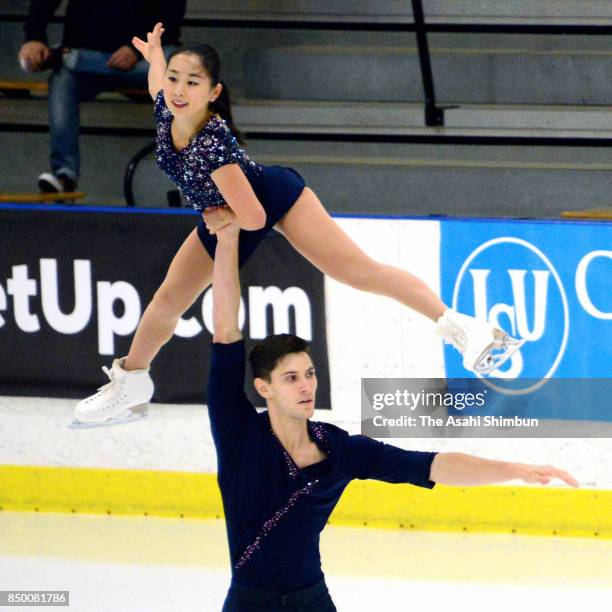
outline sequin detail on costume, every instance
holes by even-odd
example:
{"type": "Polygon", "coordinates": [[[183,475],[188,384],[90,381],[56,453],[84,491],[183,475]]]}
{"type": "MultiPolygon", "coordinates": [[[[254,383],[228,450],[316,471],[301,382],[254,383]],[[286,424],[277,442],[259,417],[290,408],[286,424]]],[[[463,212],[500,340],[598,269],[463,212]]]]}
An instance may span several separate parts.
{"type": "MultiPolygon", "coordinates": [[[[282,452],[287,466],[289,475],[292,479],[296,479],[299,473],[298,467],[295,463],[278,438],[270,425],[269,429],[272,435],[277,441],[282,452]]],[[[322,425],[321,423],[308,421],[308,426],[314,435],[324,448],[327,455],[329,456],[330,452],[329,444],[322,425]]]]}
{"type": "Polygon", "coordinates": [[[264,524],[259,534],[253,543],[247,547],[238,561],[235,565],[235,568],[238,569],[248,562],[252,555],[260,546],[262,539],[271,532],[278,523],[294,504],[301,495],[309,494],[314,486],[319,482],[317,478],[313,481],[309,482],[303,487],[292,494],[288,502],[269,519],[264,524]]]}
{"type": "MultiPolygon", "coordinates": [[[[287,503],[269,519],[264,524],[259,534],[253,543],[247,547],[235,566],[236,569],[240,568],[250,559],[252,555],[259,547],[263,538],[277,525],[279,521],[289,510],[300,496],[310,494],[313,488],[319,481],[318,479],[311,480],[303,487],[294,492],[287,503]]],[[[277,441],[283,454],[288,470],[289,476],[294,480],[299,476],[299,469],[276,435],[271,425],[269,429],[272,435],[277,441]]],[[[325,449],[328,455],[330,454],[329,443],[322,424],[308,421],[307,425],[317,439],[325,449]]]]}
{"type": "Polygon", "coordinates": [[[215,170],[226,164],[237,163],[246,174],[258,174],[263,171],[258,164],[250,159],[231,132],[226,122],[217,115],[213,115],[206,125],[192,137],[187,147],[178,152],[174,147],[171,134],[172,112],[167,108],[162,89],[155,98],[155,118],[157,131],[156,146],[156,160],[158,165],[180,190],[188,204],[199,211],[212,207],[226,204],[210,175],[215,170]]]}
{"type": "Polygon", "coordinates": [[[330,452],[328,441],[323,428],[322,424],[317,422],[310,422],[311,427],[312,431],[317,439],[322,445],[325,449],[329,456],[330,452]]]}
{"type": "Polygon", "coordinates": [[[282,452],[288,469],[289,475],[292,479],[296,479],[298,475],[298,469],[295,463],[278,438],[270,425],[269,429],[272,435],[277,441],[282,452]]]}

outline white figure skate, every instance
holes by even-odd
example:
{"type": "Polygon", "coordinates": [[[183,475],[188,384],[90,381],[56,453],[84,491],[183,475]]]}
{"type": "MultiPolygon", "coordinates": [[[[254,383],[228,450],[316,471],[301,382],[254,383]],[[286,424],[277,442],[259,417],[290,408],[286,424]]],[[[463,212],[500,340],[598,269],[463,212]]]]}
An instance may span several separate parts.
{"type": "Polygon", "coordinates": [[[451,309],[447,309],[437,322],[436,333],[442,336],[445,342],[457,348],[463,354],[463,364],[466,369],[481,375],[487,375],[497,369],[504,363],[524,344],[525,340],[514,338],[505,332],[487,323],[457,312],[451,309]]]}
{"type": "Polygon", "coordinates": [[[110,370],[103,365],[102,369],[111,381],[98,389],[97,393],[79,402],[75,409],[75,418],[70,426],[74,428],[85,428],[123,423],[148,416],[148,404],[153,395],[154,387],[153,382],[149,374],[149,368],[129,371],[125,370],[123,366],[126,358],[114,360],[110,370]]]}

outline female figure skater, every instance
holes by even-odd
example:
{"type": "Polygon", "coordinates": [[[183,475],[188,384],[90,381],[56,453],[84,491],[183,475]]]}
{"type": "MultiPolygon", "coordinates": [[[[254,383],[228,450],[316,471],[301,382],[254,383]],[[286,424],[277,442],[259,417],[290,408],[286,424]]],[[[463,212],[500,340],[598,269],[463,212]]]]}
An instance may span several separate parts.
{"type": "Polygon", "coordinates": [[[277,166],[265,167],[250,160],[240,143],[240,137],[233,124],[228,90],[220,80],[220,62],[216,51],[208,45],[189,46],[175,51],[166,62],[161,46],[162,24],[158,23],[145,41],[135,37],[132,42],[150,64],[148,76],[150,94],[155,101],[155,117],[157,128],[156,162],[177,185],[188,202],[202,213],[202,218],[175,255],[166,277],[144,313],[126,358],[113,360],[112,369],[103,368],[111,380],[96,393],[80,402],[75,410],[76,424],[100,424],[119,421],[144,412],[153,394],[153,383],[149,375],[149,366],[163,345],[171,338],[180,317],[211,282],[217,230],[231,223],[241,227],[239,261],[241,266],[273,227],[282,233],[301,254],[324,273],[355,288],[391,297],[437,322],[436,332],[461,351],[465,368],[485,375],[499,366],[523,344],[497,328],[447,308],[425,283],[410,273],[372,260],[337,225],[299,174],[291,169],[277,166]]]}

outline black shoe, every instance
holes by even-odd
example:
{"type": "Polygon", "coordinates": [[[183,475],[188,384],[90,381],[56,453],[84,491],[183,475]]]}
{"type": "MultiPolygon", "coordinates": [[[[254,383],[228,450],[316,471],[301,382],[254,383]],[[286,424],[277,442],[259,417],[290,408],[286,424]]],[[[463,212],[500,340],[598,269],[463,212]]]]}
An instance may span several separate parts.
{"type": "Polygon", "coordinates": [[[38,184],[39,188],[42,193],[70,193],[75,191],[77,184],[65,175],[56,175],[49,172],[45,172],[38,177],[38,184]]]}

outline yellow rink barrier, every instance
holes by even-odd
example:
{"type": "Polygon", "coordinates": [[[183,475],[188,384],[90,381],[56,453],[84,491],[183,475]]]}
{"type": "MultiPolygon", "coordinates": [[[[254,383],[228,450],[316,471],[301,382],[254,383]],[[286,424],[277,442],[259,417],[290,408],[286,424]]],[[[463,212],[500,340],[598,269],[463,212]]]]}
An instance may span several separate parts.
{"type": "MultiPolygon", "coordinates": [[[[438,485],[432,490],[406,485],[395,485],[373,481],[352,481],[330,519],[331,524],[338,525],[434,531],[455,531],[612,538],[612,490],[572,489],[564,487],[483,486],[477,487],[453,487],[438,485]]],[[[205,473],[112,469],[0,465],[0,508],[13,511],[26,511],[158,516],[194,518],[223,518],[223,510],[215,474],[205,473]]]]}

